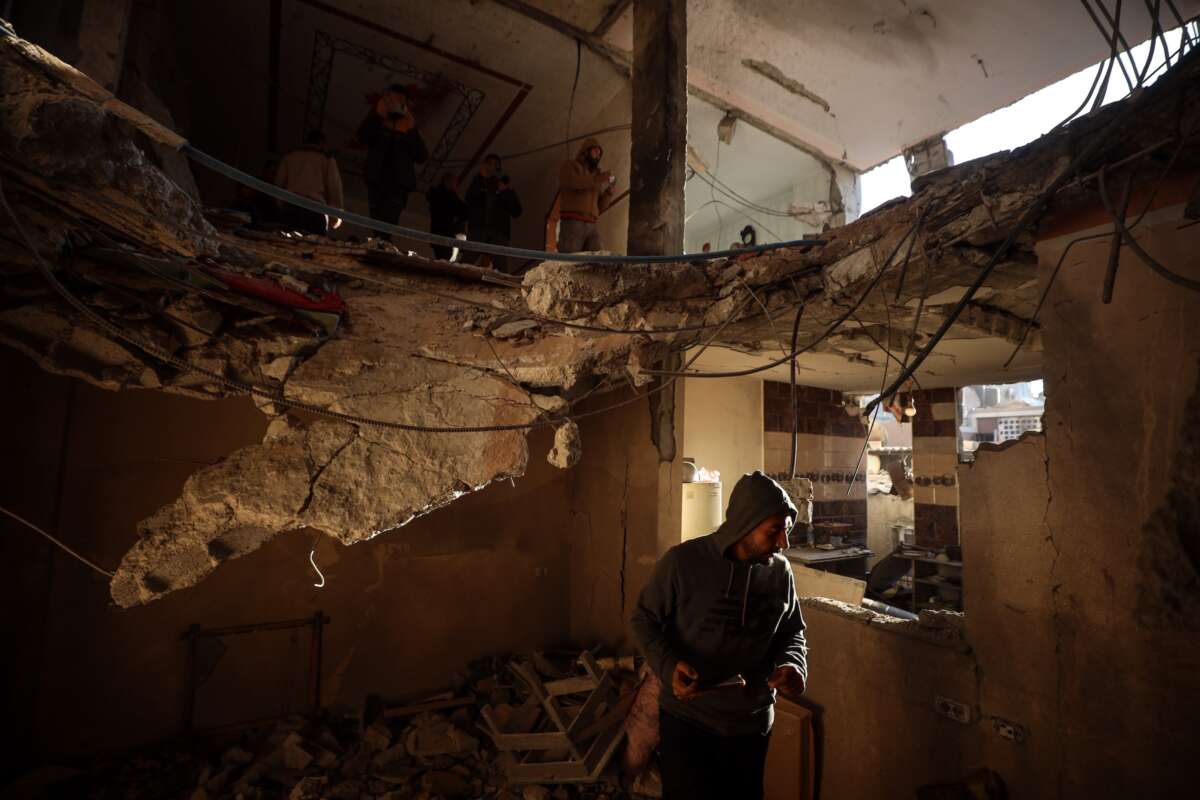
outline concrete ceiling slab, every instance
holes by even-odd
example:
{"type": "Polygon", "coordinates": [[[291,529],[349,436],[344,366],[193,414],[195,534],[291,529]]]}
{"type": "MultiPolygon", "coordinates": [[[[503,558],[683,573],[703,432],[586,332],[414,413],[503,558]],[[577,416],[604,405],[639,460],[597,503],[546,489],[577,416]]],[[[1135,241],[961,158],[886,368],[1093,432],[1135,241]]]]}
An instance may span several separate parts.
{"type": "Polygon", "coordinates": [[[589,32],[595,30],[605,17],[614,0],[524,0],[528,5],[550,14],[576,27],[589,32]]]}
{"type": "MultiPolygon", "coordinates": [[[[689,5],[689,82],[803,140],[831,159],[842,160],[862,172],[900,153],[903,148],[965,124],[1101,60],[1109,50],[1081,5],[1073,0],[1011,0],[984,2],[949,0],[693,0],[689,5]]],[[[1121,28],[1130,43],[1143,42],[1150,34],[1149,14],[1143,4],[1125,3],[1121,28]]],[[[631,11],[605,37],[610,43],[628,50],[632,39],[631,11]]],[[[1200,13],[1200,0],[1180,0],[1175,4],[1186,18],[1200,13]]]]}

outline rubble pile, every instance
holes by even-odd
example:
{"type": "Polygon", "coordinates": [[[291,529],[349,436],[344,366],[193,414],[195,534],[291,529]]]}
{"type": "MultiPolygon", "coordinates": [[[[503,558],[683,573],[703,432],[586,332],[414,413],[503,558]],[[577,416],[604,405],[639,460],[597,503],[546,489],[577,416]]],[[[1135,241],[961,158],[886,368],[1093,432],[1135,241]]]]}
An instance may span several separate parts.
{"type": "MultiPolygon", "coordinates": [[[[615,758],[596,782],[558,785],[514,782],[507,773],[512,757],[495,749],[479,711],[486,706],[506,715],[530,699],[529,687],[516,678],[510,664],[519,663],[547,681],[578,679],[570,658],[534,652],[517,660],[490,658],[472,663],[458,690],[406,705],[391,705],[372,694],[360,709],[339,715],[325,714],[315,718],[295,714],[282,720],[229,733],[198,734],[131,755],[101,758],[79,770],[58,768],[46,772],[40,791],[31,789],[22,796],[136,800],[436,800],[458,798],[510,800],[615,800],[661,796],[656,774],[622,777],[615,758]]],[[[612,670],[608,672],[625,697],[635,693],[638,683],[632,671],[612,670]]],[[[632,659],[600,660],[606,666],[632,668],[632,659]]]]}

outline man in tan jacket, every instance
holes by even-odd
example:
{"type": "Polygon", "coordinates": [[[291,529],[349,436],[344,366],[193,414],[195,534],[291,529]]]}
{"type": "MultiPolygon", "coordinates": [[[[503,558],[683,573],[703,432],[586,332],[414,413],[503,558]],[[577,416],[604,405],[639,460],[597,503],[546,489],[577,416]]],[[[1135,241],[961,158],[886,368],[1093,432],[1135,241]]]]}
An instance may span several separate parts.
{"type": "Polygon", "coordinates": [[[612,203],[615,178],[610,172],[600,170],[600,162],[604,151],[595,138],[589,138],[584,143],[575,159],[565,162],[560,169],[560,187],[559,200],[560,222],[557,247],[559,252],[566,253],[603,250],[603,245],[597,228],[598,216],[612,203]]]}
{"type": "MultiPolygon", "coordinates": [[[[312,131],[307,135],[303,146],[291,152],[282,159],[278,167],[275,183],[281,187],[302,196],[339,208],[344,206],[343,187],[337,162],[326,150],[326,137],[319,131],[312,131]]],[[[341,225],[342,219],[332,218],[332,225],[326,215],[310,211],[291,204],[285,204],[282,210],[282,220],[285,226],[310,233],[325,235],[329,227],[336,229],[341,225]]]]}

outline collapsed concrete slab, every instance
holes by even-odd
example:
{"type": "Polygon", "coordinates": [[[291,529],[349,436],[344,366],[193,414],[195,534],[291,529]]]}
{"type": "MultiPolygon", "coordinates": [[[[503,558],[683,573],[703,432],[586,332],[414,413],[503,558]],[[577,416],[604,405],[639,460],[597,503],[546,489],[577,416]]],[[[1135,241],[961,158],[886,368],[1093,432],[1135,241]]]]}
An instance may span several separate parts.
{"type": "MultiPolygon", "coordinates": [[[[148,138],[136,115],[80,74],[27,42],[0,38],[0,163],[4,190],[21,223],[0,216],[0,341],[26,353],[46,369],[114,390],[145,388],[210,398],[259,390],[255,400],[272,421],[264,441],[194,473],[178,499],[141,523],[141,539],[124,558],[111,589],[120,606],[142,603],[200,580],[225,560],[250,552],[281,531],[311,526],[346,543],[361,542],[498,479],[521,475],[527,463],[524,426],[551,425],[559,431],[550,463],[569,468],[582,457],[569,417],[574,403],[600,391],[650,386],[645,369],[682,350],[706,343],[774,359],[800,306],[799,340],[808,351],[876,367],[929,340],[1015,221],[1067,165],[1071,155],[1117,112],[1111,106],[1021,150],[922,177],[912,196],[826,234],[821,243],[712,262],[628,265],[543,263],[518,282],[478,268],[427,261],[383,244],[342,243],[246,230],[221,213],[207,213],[146,154],[165,143],[148,138]],[[213,277],[218,274],[336,294],[344,301],[339,326],[232,288],[213,277]],[[168,359],[106,333],[49,286],[48,269],[84,307],[168,359]]],[[[1037,365],[1037,263],[1029,236],[1020,237],[948,332],[946,342],[987,337],[1011,343],[1025,338],[1027,365],[1037,365]]],[[[1107,155],[1114,160],[1145,150],[1174,128],[1173,103],[1155,96],[1156,86],[1139,98],[1140,112],[1107,155]]],[[[1056,195],[1056,208],[1069,207],[1095,190],[1077,181],[1056,195]]],[[[1174,159],[1196,162],[1194,144],[1182,143],[1174,159]]],[[[1177,70],[1196,72],[1194,59],[1177,70]]]]}

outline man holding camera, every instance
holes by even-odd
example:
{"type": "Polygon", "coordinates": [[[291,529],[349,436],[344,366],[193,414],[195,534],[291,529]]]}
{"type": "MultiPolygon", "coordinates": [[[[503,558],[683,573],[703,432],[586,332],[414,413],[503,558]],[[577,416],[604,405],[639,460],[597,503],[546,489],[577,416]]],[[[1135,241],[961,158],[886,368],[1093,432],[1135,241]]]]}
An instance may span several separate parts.
{"type": "Polygon", "coordinates": [[[612,204],[615,179],[611,172],[600,170],[603,149],[595,138],[588,138],[584,143],[576,157],[562,165],[560,172],[559,212],[560,220],[557,248],[559,252],[566,253],[603,250],[603,245],[597,226],[599,215],[612,204]]]}
{"type": "Polygon", "coordinates": [[[417,186],[415,164],[423,163],[429,157],[426,145],[419,132],[409,106],[407,89],[399,84],[392,84],[382,95],[359,127],[358,138],[368,149],[365,171],[370,212],[372,218],[395,225],[407,204],[408,194],[417,186]]]}
{"type": "MultiPolygon", "coordinates": [[[[522,207],[508,175],[502,174],[502,162],[497,154],[488,154],[468,187],[465,198],[468,212],[468,237],[474,241],[508,246],[511,240],[511,220],[521,215],[522,207]]],[[[507,256],[489,255],[491,264],[500,271],[507,271],[507,256]]],[[[475,263],[482,263],[483,257],[475,257],[475,263]]]]}

